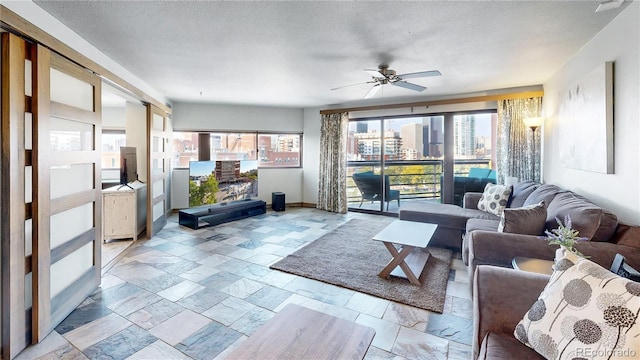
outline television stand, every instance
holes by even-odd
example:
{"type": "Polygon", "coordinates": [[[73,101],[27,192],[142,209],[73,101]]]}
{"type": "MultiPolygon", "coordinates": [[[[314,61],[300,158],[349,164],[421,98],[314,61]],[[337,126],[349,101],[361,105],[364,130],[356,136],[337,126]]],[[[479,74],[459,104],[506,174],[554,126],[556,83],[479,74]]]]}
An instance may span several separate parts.
{"type": "Polygon", "coordinates": [[[209,205],[202,206],[181,210],[179,212],[179,224],[194,229],[217,225],[223,223],[237,220],[266,213],[266,202],[259,200],[244,199],[240,200],[209,205]]]}

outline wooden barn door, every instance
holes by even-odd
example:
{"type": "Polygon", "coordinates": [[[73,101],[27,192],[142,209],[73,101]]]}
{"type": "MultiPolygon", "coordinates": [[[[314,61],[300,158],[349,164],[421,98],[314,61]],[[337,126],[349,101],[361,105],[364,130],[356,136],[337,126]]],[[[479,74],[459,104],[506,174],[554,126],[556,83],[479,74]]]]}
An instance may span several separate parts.
{"type": "Polygon", "coordinates": [[[171,130],[170,121],[166,113],[154,105],[147,104],[147,132],[149,136],[148,145],[148,149],[149,159],[147,176],[148,182],[147,231],[148,237],[151,238],[167,224],[167,213],[169,205],[169,184],[171,160],[170,155],[170,144],[169,142],[171,130]]]}
{"type": "Polygon", "coordinates": [[[3,287],[10,289],[2,292],[2,342],[3,358],[11,359],[28,344],[39,342],[89,295],[99,286],[101,266],[101,177],[100,173],[101,95],[101,82],[98,76],[37,44],[29,44],[14,35],[3,33],[2,74],[3,80],[2,145],[2,198],[10,200],[8,208],[2,210],[2,271],[3,287]]]}

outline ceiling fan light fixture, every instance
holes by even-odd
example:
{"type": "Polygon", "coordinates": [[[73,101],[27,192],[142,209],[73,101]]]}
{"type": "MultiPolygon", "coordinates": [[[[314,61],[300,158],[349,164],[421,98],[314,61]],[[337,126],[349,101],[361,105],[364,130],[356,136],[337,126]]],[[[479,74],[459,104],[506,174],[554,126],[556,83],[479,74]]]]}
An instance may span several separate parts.
{"type": "MultiPolygon", "coordinates": [[[[413,78],[418,78],[438,76],[443,75],[437,70],[424,71],[397,75],[396,70],[390,69],[388,65],[380,65],[377,70],[367,69],[363,70],[373,77],[371,80],[361,84],[369,83],[370,84],[374,84],[365,96],[365,100],[375,96],[382,86],[391,85],[418,92],[424,91],[427,87],[407,82],[406,79],[413,78]]],[[[353,84],[330,89],[335,90],[354,85],[360,85],[358,84],[353,84]]]]}
{"type": "Polygon", "coordinates": [[[617,8],[621,6],[624,2],[624,0],[610,0],[602,2],[601,2],[598,6],[595,11],[596,13],[605,11],[617,8]]]}

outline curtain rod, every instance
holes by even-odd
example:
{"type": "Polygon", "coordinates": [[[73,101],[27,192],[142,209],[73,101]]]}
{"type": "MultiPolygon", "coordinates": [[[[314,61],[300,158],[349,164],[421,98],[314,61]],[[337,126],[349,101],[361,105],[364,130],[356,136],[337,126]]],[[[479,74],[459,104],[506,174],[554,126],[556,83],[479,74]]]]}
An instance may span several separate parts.
{"type": "Polygon", "coordinates": [[[379,105],[375,105],[345,108],[320,110],[320,115],[356,111],[379,110],[403,108],[429,106],[457,104],[475,102],[497,101],[507,99],[514,99],[538,97],[542,97],[544,94],[544,90],[538,90],[534,91],[530,91],[513,93],[508,93],[492,95],[475,96],[471,97],[434,100],[406,103],[379,105]]]}

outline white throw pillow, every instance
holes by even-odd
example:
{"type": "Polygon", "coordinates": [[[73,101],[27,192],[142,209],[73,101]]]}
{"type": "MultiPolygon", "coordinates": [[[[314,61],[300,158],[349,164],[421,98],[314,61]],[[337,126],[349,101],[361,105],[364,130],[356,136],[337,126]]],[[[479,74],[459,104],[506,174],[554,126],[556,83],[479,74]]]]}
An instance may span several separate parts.
{"type": "Polygon", "coordinates": [[[548,359],[626,359],[637,358],[640,354],[640,320],[637,316],[640,312],[640,284],[618,276],[587,259],[579,258],[574,266],[559,266],[556,258],[556,270],[538,299],[515,328],[514,335],[520,341],[548,359]]]}
{"type": "Polygon", "coordinates": [[[494,214],[494,215],[501,216],[502,212],[505,208],[507,204],[513,188],[511,185],[507,186],[488,183],[485,187],[484,191],[477,205],[478,209],[494,214]]]}

